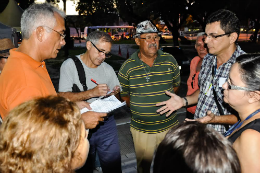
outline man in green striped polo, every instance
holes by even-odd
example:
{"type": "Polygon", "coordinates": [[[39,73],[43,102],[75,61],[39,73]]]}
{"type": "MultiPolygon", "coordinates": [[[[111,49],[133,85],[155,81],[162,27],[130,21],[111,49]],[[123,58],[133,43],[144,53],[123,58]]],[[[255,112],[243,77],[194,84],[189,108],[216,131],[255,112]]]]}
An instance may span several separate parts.
{"type": "Polygon", "coordinates": [[[118,76],[122,90],[121,95],[122,99],[126,101],[130,108],[132,113],[131,125],[130,125],[134,143],[137,161],[137,165],[138,173],[149,173],[154,152],[159,144],[162,140],[169,129],[179,123],[176,116],[176,111],[167,117],[156,113],[157,108],[155,104],[170,98],[165,93],[166,90],[172,92],[177,91],[180,84],[180,75],[179,66],[173,56],[167,53],[162,52],[159,48],[160,34],[157,29],[150,21],[146,20],[138,24],[136,29],[135,42],[139,46],[139,50],[132,54],[130,58],[125,61],[120,70],[118,76]]]}

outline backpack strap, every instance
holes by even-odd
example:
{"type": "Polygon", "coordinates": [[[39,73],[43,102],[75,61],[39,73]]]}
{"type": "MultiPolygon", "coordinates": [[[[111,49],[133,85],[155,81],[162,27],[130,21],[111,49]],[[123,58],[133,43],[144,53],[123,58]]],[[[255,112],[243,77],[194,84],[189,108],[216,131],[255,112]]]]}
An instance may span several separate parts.
{"type": "Polygon", "coordinates": [[[83,87],[84,91],[87,91],[88,89],[87,85],[86,84],[86,79],[85,72],[83,66],[81,62],[76,56],[71,56],[73,57],[70,57],[74,62],[75,63],[79,78],[79,80],[83,87]]]}

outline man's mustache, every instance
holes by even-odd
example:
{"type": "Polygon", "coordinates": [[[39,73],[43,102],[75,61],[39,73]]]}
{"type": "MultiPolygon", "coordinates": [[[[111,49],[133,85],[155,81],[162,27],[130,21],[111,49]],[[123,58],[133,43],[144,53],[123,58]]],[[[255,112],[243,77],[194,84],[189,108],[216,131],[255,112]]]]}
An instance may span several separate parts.
{"type": "Polygon", "coordinates": [[[153,47],[157,47],[157,44],[156,43],[153,43],[149,44],[148,48],[149,46],[149,48],[155,46],[153,47]]]}

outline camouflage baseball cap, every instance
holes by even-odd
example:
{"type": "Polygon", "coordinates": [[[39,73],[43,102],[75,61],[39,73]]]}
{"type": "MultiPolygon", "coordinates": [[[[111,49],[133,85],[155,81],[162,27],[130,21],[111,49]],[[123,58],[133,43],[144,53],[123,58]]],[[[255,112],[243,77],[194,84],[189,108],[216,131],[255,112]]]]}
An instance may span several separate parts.
{"type": "Polygon", "coordinates": [[[137,25],[136,30],[136,35],[134,35],[134,39],[135,38],[141,35],[141,34],[148,33],[156,33],[161,34],[161,32],[159,32],[155,26],[150,22],[152,21],[147,20],[142,22],[141,22],[137,25]]]}

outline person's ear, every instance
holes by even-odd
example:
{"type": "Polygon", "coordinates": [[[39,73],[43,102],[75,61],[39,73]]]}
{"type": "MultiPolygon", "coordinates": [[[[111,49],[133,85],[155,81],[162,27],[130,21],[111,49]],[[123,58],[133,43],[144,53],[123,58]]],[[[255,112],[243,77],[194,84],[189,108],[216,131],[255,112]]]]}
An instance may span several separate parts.
{"type": "Polygon", "coordinates": [[[235,32],[234,32],[230,34],[230,43],[234,43],[237,39],[238,38],[238,34],[235,32]]]}
{"type": "Polygon", "coordinates": [[[87,50],[90,50],[91,46],[92,48],[92,44],[89,40],[88,42],[87,40],[86,45],[87,50]]]}
{"type": "Polygon", "coordinates": [[[140,39],[139,38],[135,38],[135,41],[138,46],[140,46],[140,39]]]}
{"type": "Polygon", "coordinates": [[[250,96],[248,102],[250,103],[259,102],[260,100],[260,91],[253,91],[255,92],[250,92],[249,95],[250,96]]]}
{"type": "Polygon", "coordinates": [[[45,31],[43,27],[41,26],[39,27],[37,27],[36,30],[36,38],[41,42],[42,42],[44,37],[45,31]]]}

